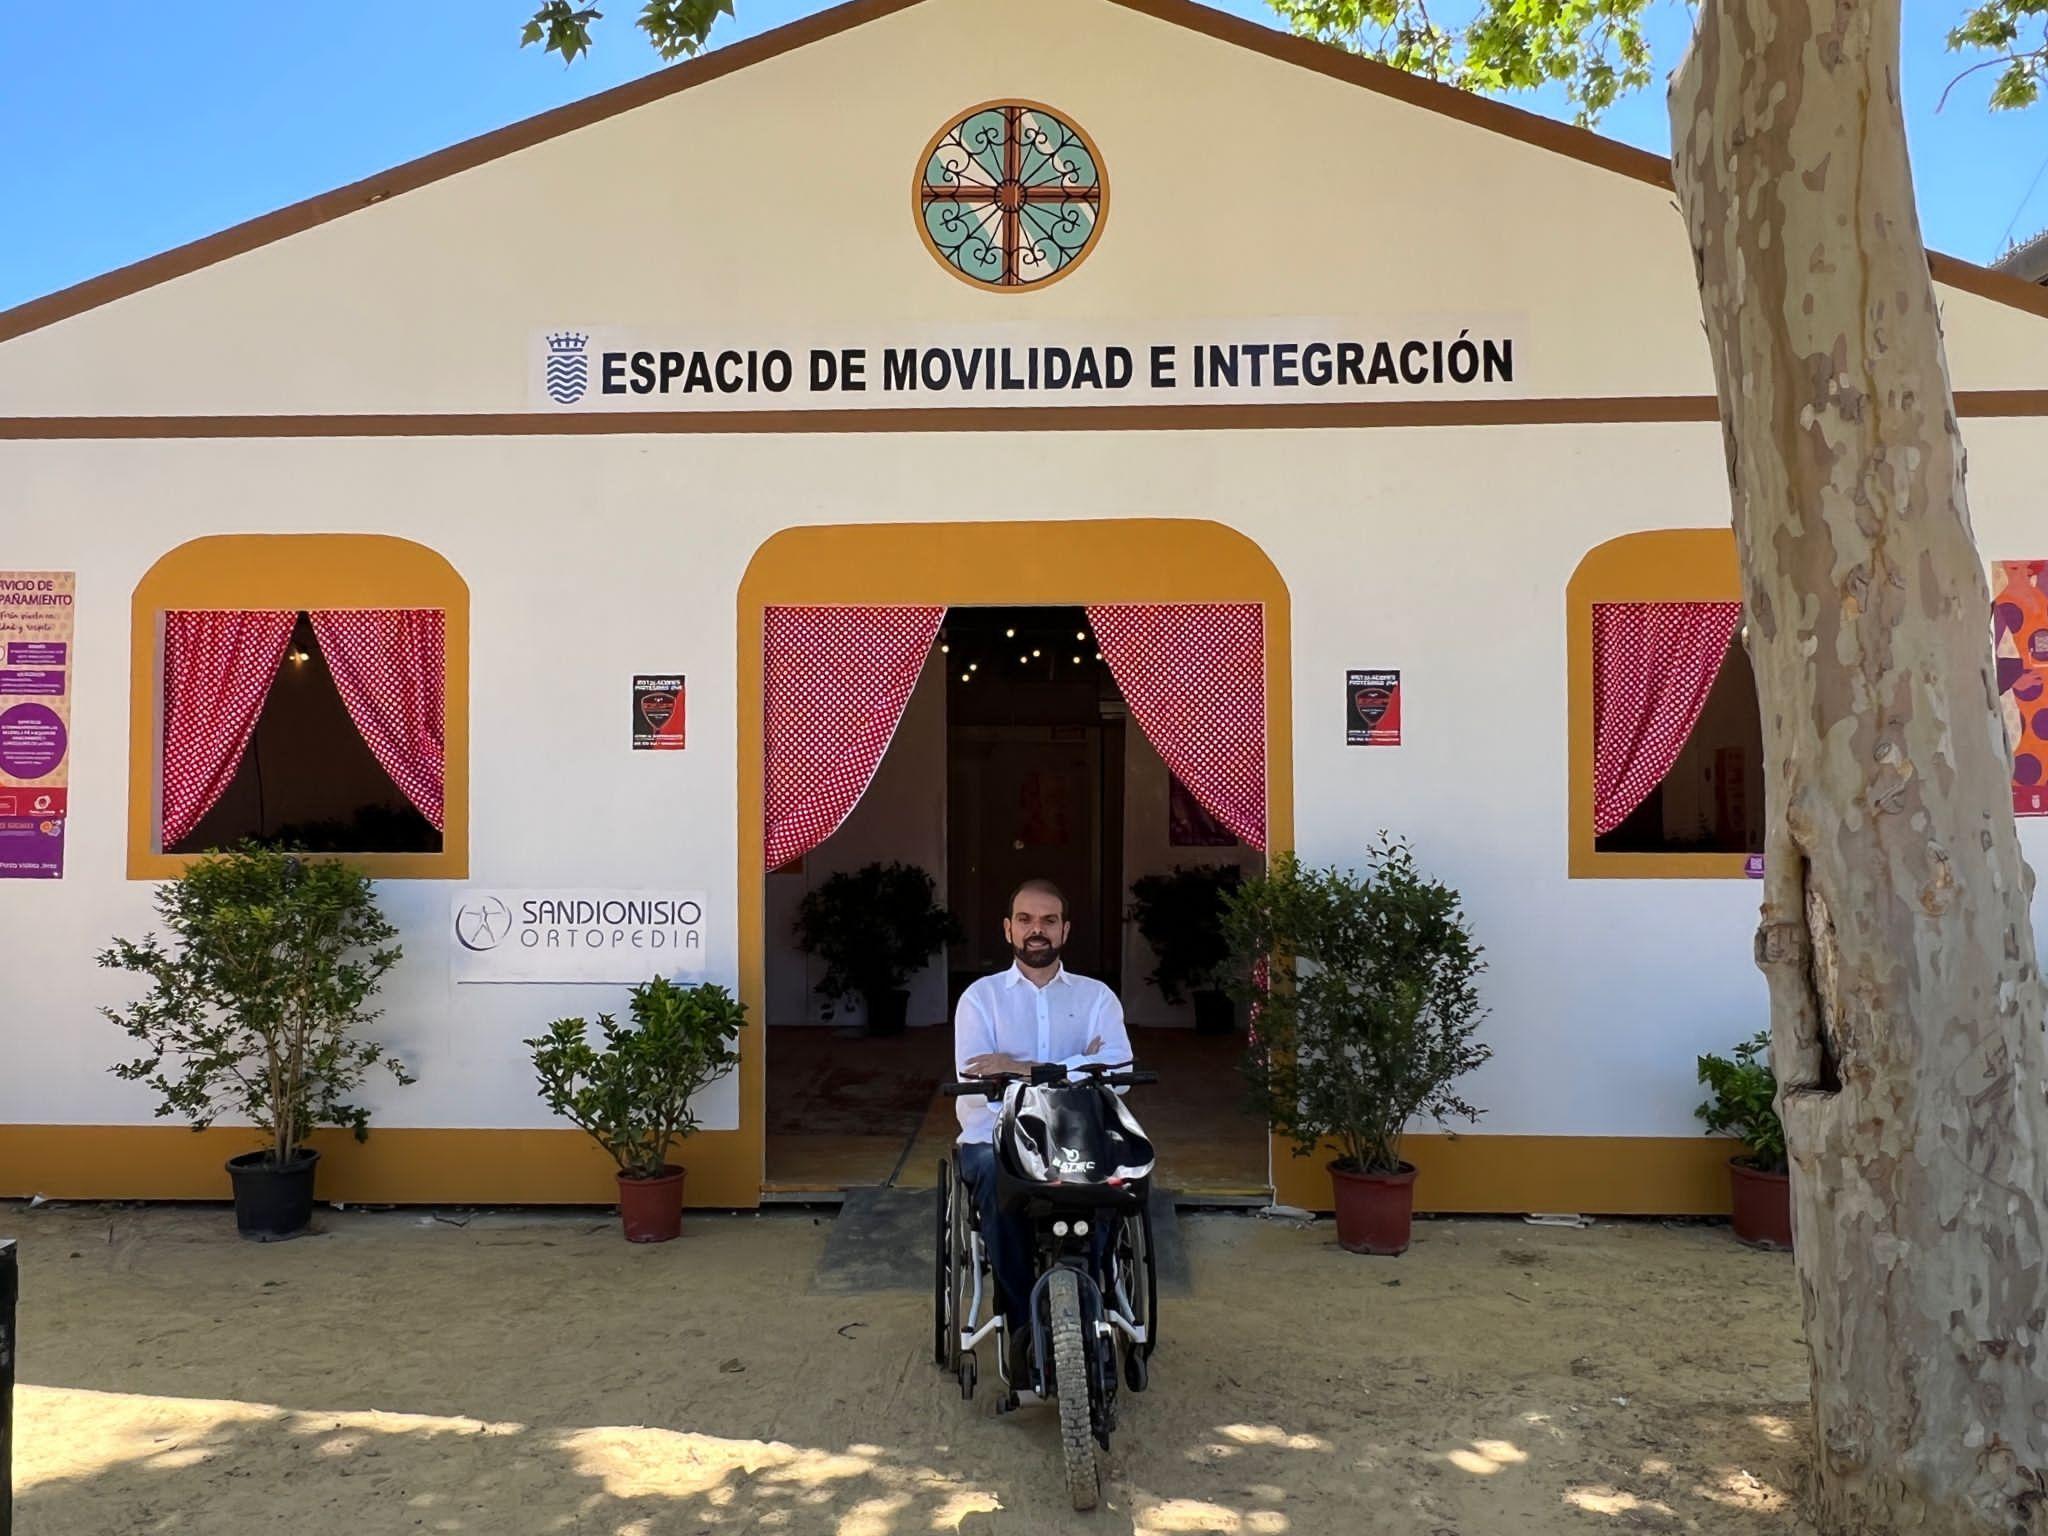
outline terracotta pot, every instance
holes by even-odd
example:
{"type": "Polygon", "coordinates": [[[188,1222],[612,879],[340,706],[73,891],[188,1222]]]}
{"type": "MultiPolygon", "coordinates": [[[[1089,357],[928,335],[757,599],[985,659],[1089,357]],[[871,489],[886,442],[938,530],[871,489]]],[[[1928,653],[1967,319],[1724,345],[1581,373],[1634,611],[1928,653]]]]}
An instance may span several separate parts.
{"type": "Polygon", "coordinates": [[[1739,1158],[1730,1160],[1732,1202],[1731,1215],[1734,1236],[1749,1245],[1765,1248],[1787,1250],[1794,1246],[1788,1174],[1758,1170],[1739,1158]]]}
{"type": "Polygon", "coordinates": [[[682,1223],[682,1203],[685,1169],[674,1165],[665,1165],[663,1175],[653,1178],[635,1178],[621,1173],[618,1177],[619,1201],[625,1238],[630,1242],[651,1243],[673,1240],[680,1236],[682,1223]]]}
{"type": "Polygon", "coordinates": [[[1398,1173],[1359,1173],[1331,1165],[1339,1245],[1354,1253],[1394,1256],[1403,1253],[1410,1244],[1416,1168],[1403,1162],[1398,1173]]]}

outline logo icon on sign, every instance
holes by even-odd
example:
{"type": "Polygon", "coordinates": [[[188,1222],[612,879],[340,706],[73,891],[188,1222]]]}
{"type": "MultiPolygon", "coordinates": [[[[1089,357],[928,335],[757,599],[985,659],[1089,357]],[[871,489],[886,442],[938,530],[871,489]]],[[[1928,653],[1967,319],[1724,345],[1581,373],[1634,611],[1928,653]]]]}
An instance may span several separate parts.
{"type": "Polygon", "coordinates": [[[639,702],[639,709],[643,719],[652,730],[659,732],[673,716],[676,703],[676,695],[671,692],[650,692],[642,696],[639,702]]]}
{"type": "Polygon", "coordinates": [[[589,364],[586,352],[588,337],[585,333],[563,332],[547,335],[548,355],[545,367],[545,388],[549,398],[559,405],[570,405],[579,402],[588,388],[589,364]]]}
{"type": "Polygon", "coordinates": [[[486,952],[496,948],[510,934],[513,924],[511,912],[502,899],[490,897],[477,902],[465,903],[457,909],[455,916],[455,935],[464,948],[476,952],[486,952]]]}

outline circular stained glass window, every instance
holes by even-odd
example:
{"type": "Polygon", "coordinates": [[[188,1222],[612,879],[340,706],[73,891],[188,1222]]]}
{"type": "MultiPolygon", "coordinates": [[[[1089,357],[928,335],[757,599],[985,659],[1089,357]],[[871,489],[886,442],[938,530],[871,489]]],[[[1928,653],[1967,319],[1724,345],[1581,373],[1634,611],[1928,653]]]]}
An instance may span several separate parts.
{"type": "Polygon", "coordinates": [[[916,180],[916,209],[920,231],[929,250],[951,272],[974,285],[1018,291],[1046,283],[1069,273],[1095,245],[1107,210],[1108,181],[1095,145],[1073,124],[1037,102],[1009,101],[976,106],[943,129],[926,148],[916,180]]]}

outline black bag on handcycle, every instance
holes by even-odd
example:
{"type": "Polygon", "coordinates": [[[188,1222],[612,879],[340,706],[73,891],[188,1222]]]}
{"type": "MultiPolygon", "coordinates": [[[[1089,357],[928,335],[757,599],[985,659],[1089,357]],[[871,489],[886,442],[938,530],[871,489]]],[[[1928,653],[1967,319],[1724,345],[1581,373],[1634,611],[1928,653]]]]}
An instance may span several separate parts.
{"type": "Polygon", "coordinates": [[[1105,1084],[1084,1081],[1063,1083],[1013,1083],[1007,1088],[995,1138],[998,1200],[1006,1206],[1026,1202],[1076,1207],[1134,1209],[1145,1204],[1155,1158],[1153,1146],[1120,1096],[1105,1084]]]}

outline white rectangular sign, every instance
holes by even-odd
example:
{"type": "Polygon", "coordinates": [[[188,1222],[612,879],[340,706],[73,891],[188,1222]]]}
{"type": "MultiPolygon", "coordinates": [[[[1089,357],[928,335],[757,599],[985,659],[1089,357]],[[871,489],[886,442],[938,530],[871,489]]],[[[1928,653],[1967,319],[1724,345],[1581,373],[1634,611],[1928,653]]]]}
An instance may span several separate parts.
{"type": "Polygon", "coordinates": [[[1379,324],[1352,319],[1279,318],[1198,324],[1052,328],[1006,323],[831,336],[563,325],[528,337],[529,403],[540,411],[735,411],[886,408],[1351,402],[1521,396],[1530,393],[1521,317],[1470,313],[1459,316],[1412,316],[1379,324]]]}
{"type": "Polygon", "coordinates": [[[468,889],[456,892],[451,903],[453,978],[457,983],[639,983],[660,977],[703,972],[705,895],[693,892],[550,889],[513,891],[468,889]]]}

